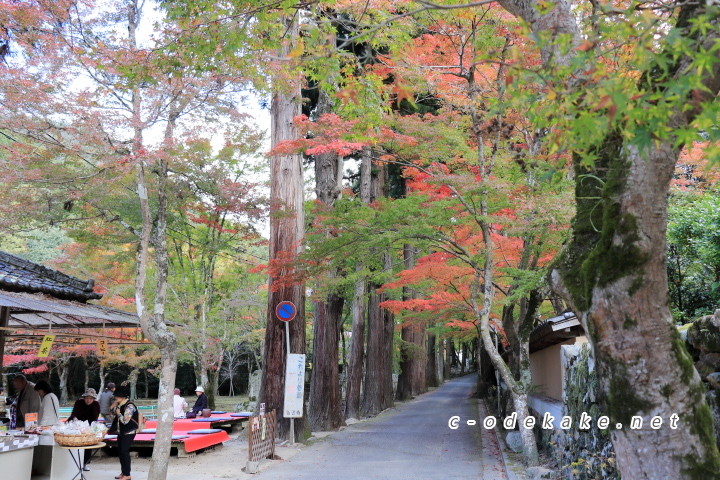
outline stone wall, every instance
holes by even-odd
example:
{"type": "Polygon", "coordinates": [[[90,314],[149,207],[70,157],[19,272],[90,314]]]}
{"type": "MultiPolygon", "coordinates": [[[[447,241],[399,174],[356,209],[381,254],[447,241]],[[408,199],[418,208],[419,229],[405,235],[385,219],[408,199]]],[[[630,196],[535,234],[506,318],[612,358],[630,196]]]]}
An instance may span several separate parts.
{"type": "Polygon", "coordinates": [[[679,328],[681,336],[685,341],[689,352],[693,357],[697,371],[708,389],[706,396],[713,417],[717,443],[720,447],[720,313],[719,309],[714,314],[705,316],[679,328]]]}
{"type": "Polygon", "coordinates": [[[597,403],[597,380],[592,357],[588,343],[580,345],[563,345],[561,352],[562,363],[565,370],[564,396],[563,414],[572,417],[572,427],[565,430],[557,428],[552,430],[538,428],[542,423],[542,414],[534,412],[538,419],[536,429],[539,447],[550,456],[560,474],[559,478],[574,480],[615,480],[620,478],[616,468],[614,451],[608,430],[599,430],[595,422],[602,414],[597,403]],[[578,430],[577,425],[584,411],[593,419],[590,430],[578,430]]]}
{"type": "MultiPolygon", "coordinates": [[[[594,361],[588,344],[562,346],[561,356],[565,374],[562,414],[571,416],[574,428],[546,430],[541,429],[542,413],[533,412],[537,418],[535,429],[539,447],[551,458],[560,474],[559,478],[571,480],[613,480],[621,478],[615,464],[615,455],[608,430],[599,430],[594,422],[602,415],[597,402],[597,379],[594,367],[594,361]],[[590,430],[580,431],[575,427],[584,411],[593,419],[590,430]]],[[[713,415],[716,437],[720,447],[720,309],[715,314],[706,316],[679,328],[679,332],[695,362],[695,366],[708,390],[706,397],[713,415]]]]}

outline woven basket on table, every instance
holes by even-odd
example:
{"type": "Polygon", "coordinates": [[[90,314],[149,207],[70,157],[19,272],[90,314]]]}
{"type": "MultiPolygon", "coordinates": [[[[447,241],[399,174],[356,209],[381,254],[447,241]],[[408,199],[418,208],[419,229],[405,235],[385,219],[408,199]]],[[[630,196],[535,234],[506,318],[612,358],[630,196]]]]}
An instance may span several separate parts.
{"type": "Polygon", "coordinates": [[[88,446],[95,445],[103,439],[94,433],[84,434],[71,434],[54,433],[54,439],[56,443],[63,446],[74,447],[88,446]]]}

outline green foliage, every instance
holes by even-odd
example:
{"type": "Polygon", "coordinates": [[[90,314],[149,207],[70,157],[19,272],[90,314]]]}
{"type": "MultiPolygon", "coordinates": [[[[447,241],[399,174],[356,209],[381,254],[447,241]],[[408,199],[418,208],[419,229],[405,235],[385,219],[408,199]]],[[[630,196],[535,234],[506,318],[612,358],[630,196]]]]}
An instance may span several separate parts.
{"type": "MultiPolygon", "coordinates": [[[[551,131],[549,143],[552,152],[562,152],[570,147],[587,166],[595,163],[597,143],[615,130],[619,131],[624,142],[642,152],[664,140],[672,140],[677,148],[700,139],[700,134],[710,129],[717,139],[718,107],[703,81],[704,75],[718,63],[717,41],[708,48],[701,43],[713,25],[717,8],[713,7],[689,20],[672,25],[673,19],[660,12],[626,10],[619,15],[595,17],[585,45],[581,45],[570,63],[541,70],[516,68],[516,79],[510,91],[514,104],[532,102],[535,107],[529,112],[535,126],[551,131]],[[694,122],[687,125],[670,125],[667,121],[675,112],[692,110],[699,113],[694,122]],[[678,75],[679,59],[683,57],[692,59],[678,75]],[[527,85],[537,85],[540,90],[523,88],[527,85]]],[[[550,42],[563,48],[562,39],[548,33],[546,38],[538,38],[540,46],[550,42]]],[[[706,150],[707,158],[713,162],[717,160],[718,147],[714,141],[706,150]]]]}
{"type": "Polygon", "coordinates": [[[671,196],[669,212],[668,234],[668,259],[667,266],[671,303],[676,320],[683,323],[703,315],[712,314],[720,301],[720,223],[720,195],[714,192],[700,193],[688,193],[678,192],[671,196]]]}

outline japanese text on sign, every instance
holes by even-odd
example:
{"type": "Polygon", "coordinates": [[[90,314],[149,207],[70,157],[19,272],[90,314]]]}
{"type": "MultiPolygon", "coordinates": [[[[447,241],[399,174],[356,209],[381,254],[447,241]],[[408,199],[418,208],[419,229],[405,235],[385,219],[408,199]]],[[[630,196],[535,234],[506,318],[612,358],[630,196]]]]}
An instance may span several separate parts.
{"type": "Polygon", "coordinates": [[[98,356],[106,356],[107,354],[107,348],[108,346],[107,339],[98,339],[97,342],[97,352],[98,356]]]}
{"type": "Polygon", "coordinates": [[[288,354],[285,382],[285,391],[283,413],[284,418],[299,418],[303,416],[304,384],[305,358],[305,354],[288,354]]]}
{"type": "Polygon", "coordinates": [[[56,335],[45,335],[42,342],[37,355],[39,357],[47,357],[51,349],[55,336],[56,335]]]}

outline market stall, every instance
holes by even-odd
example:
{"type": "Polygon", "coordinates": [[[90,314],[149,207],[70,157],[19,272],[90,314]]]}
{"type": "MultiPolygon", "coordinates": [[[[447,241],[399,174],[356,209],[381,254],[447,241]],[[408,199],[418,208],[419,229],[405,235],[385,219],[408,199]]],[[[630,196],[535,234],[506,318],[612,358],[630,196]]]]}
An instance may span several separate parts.
{"type": "Polygon", "coordinates": [[[34,455],[34,449],[39,443],[39,435],[20,435],[19,432],[9,432],[5,435],[0,435],[0,472],[13,472],[13,480],[30,480],[34,455]]]}
{"type": "Polygon", "coordinates": [[[74,477],[78,471],[68,450],[58,445],[54,440],[52,435],[37,435],[39,438],[39,443],[35,448],[34,455],[32,459],[32,480],[66,480],[74,477]]]}
{"type": "MultiPolygon", "coordinates": [[[[107,335],[106,331],[112,329],[140,331],[139,321],[136,314],[86,302],[102,298],[102,294],[95,292],[93,280],[84,281],[0,250],[0,370],[3,366],[3,357],[7,345],[26,354],[35,352],[39,356],[47,356],[54,344],[77,344],[82,341],[96,343],[99,355],[102,350],[114,344],[128,344],[149,343],[136,336],[120,335],[121,338],[107,335]]],[[[83,476],[73,456],[80,459],[81,451],[88,448],[99,448],[101,437],[85,445],[60,445],[50,429],[39,435],[16,430],[12,436],[0,430],[0,478],[7,472],[12,472],[12,480],[66,480],[83,476]]]]}

